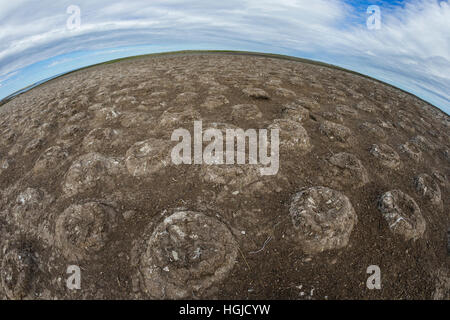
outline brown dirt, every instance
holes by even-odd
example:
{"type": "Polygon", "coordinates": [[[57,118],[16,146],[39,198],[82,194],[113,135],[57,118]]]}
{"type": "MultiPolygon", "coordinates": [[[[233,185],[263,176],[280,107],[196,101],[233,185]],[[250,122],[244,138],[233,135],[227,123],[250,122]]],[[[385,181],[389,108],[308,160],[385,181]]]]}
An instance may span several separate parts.
{"type": "Polygon", "coordinates": [[[306,63],[258,56],[217,54],[186,54],[132,59],[85,69],[50,81],[11,100],[0,108],[0,245],[1,275],[0,298],[47,299],[137,299],[185,297],[189,298],[268,299],[449,299],[449,258],[447,244],[450,162],[449,116],[418,99],[394,88],[349,72],[306,63]],[[280,170],[276,176],[258,176],[255,165],[173,165],[170,160],[172,130],[181,127],[193,131],[193,120],[203,120],[203,128],[280,128],[280,170]],[[334,188],[349,199],[357,217],[346,246],[307,255],[292,237],[296,232],[289,211],[293,198],[300,190],[318,186],[334,188]],[[425,231],[417,240],[408,240],[391,230],[379,208],[380,196],[391,190],[400,190],[415,201],[426,223],[425,231]],[[201,219],[187,218],[182,225],[193,236],[191,240],[159,237],[153,232],[164,232],[164,221],[179,211],[200,215],[201,219]],[[65,283],[67,266],[72,263],[81,267],[81,290],[67,290],[65,283]],[[382,290],[369,290],[366,286],[368,265],[378,265],[381,270],[382,290]],[[148,274],[149,253],[158,263],[158,277],[154,279],[148,274]],[[343,152],[349,160],[349,164],[333,165],[332,159],[343,152]],[[206,226],[218,226],[214,232],[203,231],[198,221],[207,221],[206,226]],[[427,185],[432,185],[433,198],[439,194],[442,202],[428,196],[427,185]],[[158,247],[147,249],[147,244],[156,242],[158,247]],[[417,176],[427,177],[417,186],[417,176]],[[192,256],[191,249],[206,254],[192,256]],[[172,262],[177,273],[164,274],[171,271],[172,262]],[[156,288],[167,291],[150,294],[156,288]],[[164,243],[170,244],[170,251],[165,250],[164,243]],[[201,232],[198,242],[195,232],[201,232]]]}

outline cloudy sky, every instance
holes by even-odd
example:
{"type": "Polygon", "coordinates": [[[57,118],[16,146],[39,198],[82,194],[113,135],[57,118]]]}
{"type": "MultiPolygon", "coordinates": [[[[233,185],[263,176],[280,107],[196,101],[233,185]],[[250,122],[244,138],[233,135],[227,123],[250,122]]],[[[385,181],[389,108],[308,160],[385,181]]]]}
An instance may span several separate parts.
{"type": "Polygon", "coordinates": [[[228,49],[278,53],[313,59],[337,65],[369,75],[411,92],[450,113],[450,5],[448,1],[432,0],[387,1],[311,0],[228,0],[224,1],[202,0],[98,0],[94,1],[76,0],[0,0],[0,99],[37,81],[84,66],[120,57],[147,53],[191,49],[228,49]],[[375,4],[379,9],[379,19],[376,11],[367,9],[375,4]],[[76,8],[80,9],[79,21],[76,8]]]}

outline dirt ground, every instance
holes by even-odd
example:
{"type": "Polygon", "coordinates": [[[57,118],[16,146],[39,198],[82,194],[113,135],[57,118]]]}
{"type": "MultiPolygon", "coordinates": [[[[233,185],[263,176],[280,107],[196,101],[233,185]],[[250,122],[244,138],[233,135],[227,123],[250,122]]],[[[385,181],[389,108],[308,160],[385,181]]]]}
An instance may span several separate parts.
{"type": "Polygon", "coordinates": [[[449,229],[450,119],[445,113],[413,96],[373,80],[348,72],[313,64],[259,56],[220,54],[186,54],[139,58],[87,68],[50,81],[17,97],[0,107],[0,249],[1,272],[0,299],[344,299],[450,299],[450,260],[447,235],[449,229]],[[259,176],[256,165],[173,164],[170,160],[172,130],[185,127],[192,133],[194,120],[203,120],[203,127],[255,129],[280,128],[280,169],[275,176],[259,176]],[[81,271],[81,290],[69,290],[66,285],[68,265],[78,265],[81,271]],[[379,265],[381,273],[381,289],[369,290],[366,285],[369,265],[379,265]]]}

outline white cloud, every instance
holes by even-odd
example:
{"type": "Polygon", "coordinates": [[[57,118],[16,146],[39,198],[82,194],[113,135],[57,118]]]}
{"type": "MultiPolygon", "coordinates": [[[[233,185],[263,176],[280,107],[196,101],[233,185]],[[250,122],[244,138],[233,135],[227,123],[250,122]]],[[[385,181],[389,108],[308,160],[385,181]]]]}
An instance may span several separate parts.
{"type": "Polygon", "coordinates": [[[18,74],[20,72],[18,71],[13,71],[15,72],[11,72],[2,76],[0,76],[0,83],[5,81],[10,78],[18,74]]]}
{"type": "Polygon", "coordinates": [[[44,1],[23,1],[19,5],[12,1],[0,6],[0,16],[3,24],[0,30],[0,74],[5,74],[39,61],[78,50],[90,51],[127,45],[150,44],[166,45],[184,41],[194,43],[218,43],[238,49],[256,44],[267,51],[308,53],[309,56],[333,60],[357,70],[372,70],[373,75],[386,74],[385,69],[389,68],[392,81],[419,90],[425,87],[450,100],[450,9],[448,2],[439,2],[435,0],[412,0],[399,7],[381,7],[382,25],[381,30],[368,30],[365,23],[366,12],[352,7],[344,1],[332,0],[238,0],[220,1],[200,0],[194,1],[170,0],[120,0],[77,1],[81,9],[81,28],[77,31],[66,31],[67,8],[72,1],[44,1]],[[438,78],[442,85],[429,87],[438,78]],[[419,83],[408,80],[408,77],[418,79],[419,83]],[[367,65],[361,66],[362,59],[367,65]]]}

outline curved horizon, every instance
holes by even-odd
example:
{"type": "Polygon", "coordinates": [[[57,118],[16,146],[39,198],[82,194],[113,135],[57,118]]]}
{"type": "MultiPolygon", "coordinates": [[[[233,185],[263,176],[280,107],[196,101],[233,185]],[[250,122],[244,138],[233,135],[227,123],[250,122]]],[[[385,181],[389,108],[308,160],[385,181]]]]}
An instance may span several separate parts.
{"type": "Polygon", "coordinates": [[[246,0],[221,3],[212,3],[202,0],[187,3],[181,0],[157,1],[148,2],[139,0],[119,1],[78,1],[76,5],[69,1],[62,1],[57,4],[44,0],[37,5],[31,1],[23,0],[10,3],[2,3],[0,10],[2,25],[0,33],[0,100],[46,79],[81,68],[115,59],[153,53],[184,50],[213,50],[248,51],[277,54],[323,62],[365,75],[408,92],[437,107],[446,113],[450,114],[450,35],[445,31],[450,29],[450,8],[448,1],[428,0],[394,1],[370,1],[320,0],[312,2],[303,0],[263,1],[246,0]]]}
{"type": "Polygon", "coordinates": [[[330,68],[333,68],[345,72],[353,73],[358,75],[381,83],[392,87],[415,97],[449,115],[446,111],[419,97],[410,92],[383,81],[355,71],[347,69],[321,61],[292,56],[270,53],[266,53],[250,51],[222,50],[216,49],[218,50],[184,50],[174,51],[158,52],[131,56],[127,56],[92,64],[68,71],[40,80],[12,93],[4,98],[0,98],[0,107],[3,102],[5,103],[19,95],[35,88],[48,82],[72,73],[76,72],[104,64],[116,63],[125,60],[137,58],[150,57],[152,56],[157,57],[163,55],[192,54],[232,54],[256,56],[278,59],[285,59],[304,63],[315,64],[330,68]]]}

